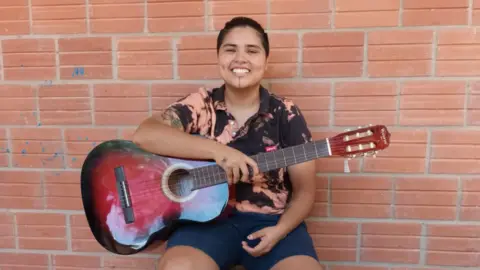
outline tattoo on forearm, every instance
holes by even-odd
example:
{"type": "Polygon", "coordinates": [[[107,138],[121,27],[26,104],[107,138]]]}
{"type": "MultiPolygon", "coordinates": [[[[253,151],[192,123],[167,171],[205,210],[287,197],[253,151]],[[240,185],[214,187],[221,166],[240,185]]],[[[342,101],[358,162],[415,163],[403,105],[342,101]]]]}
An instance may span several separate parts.
{"type": "Polygon", "coordinates": [[[160,115],[160,120],[165,123],[175,128],[178,128],[183,130],[183,124],[181,120],[175,114],[169,110],[166,111],[160,115]]]}
{"type": "Polygon", "coordinates": [[[181,121],[177,118],[172,118],[170,122],[172,127],[181,128],[183,128],[183,125],[181,121]]]}

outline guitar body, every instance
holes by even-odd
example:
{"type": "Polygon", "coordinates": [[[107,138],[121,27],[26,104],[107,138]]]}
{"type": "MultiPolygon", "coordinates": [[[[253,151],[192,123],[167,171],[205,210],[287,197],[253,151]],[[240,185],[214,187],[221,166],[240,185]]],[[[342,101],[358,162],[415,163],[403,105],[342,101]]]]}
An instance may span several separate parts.
{"type": "Polygon", "coordinates": [[[176,225],[185,222],[207,222],[218,218],[226,208],[229,198],[229,187],[227,183],[223,183],[192,190],[191,175],[185,170],[211,165],[211,162],[194,161],[170,158],[157,155],[144,151],[136,146],[133,142],[125,140],[112,140],[101,143],[91,151],[84,162],[81,175],[81,189],[84,209],[91,231],[98,242],[105,248],[111,252],[124,255],[138,253],[150,245],[153,240],[166,240],[176,225]]]}

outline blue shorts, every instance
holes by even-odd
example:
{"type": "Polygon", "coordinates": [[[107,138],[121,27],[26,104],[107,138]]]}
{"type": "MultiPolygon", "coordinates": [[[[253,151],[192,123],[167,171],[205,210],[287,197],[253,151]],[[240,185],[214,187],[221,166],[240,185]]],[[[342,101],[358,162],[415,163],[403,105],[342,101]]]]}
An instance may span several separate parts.
{"type": "Polygon", "coordinates": [[[276,225],[281,215],[269,215],[254,213],[246,213],[234,211],[230,218],[213,222],[201,224],[193,224],[183,225],[176,230],[170,237],[167,244],[167,249],[176,246],[184,245],[193,247],[201,250],[210,256],[217,264],[221,270],[226,270],[235,265],[242,265],[249,270],[267,270],[283,259],[295,255],[306,255],[318,260],[311,237],[307,231],[306,224],[303,222],[282,240],[278,242],[272,250],[263,256],[257,257],[252,256],[242,248],[241,241],[246,241],[252,247],[256,246],[261,239],[249,240],[246,237],[250,234],[263,228],[276,225]]]}

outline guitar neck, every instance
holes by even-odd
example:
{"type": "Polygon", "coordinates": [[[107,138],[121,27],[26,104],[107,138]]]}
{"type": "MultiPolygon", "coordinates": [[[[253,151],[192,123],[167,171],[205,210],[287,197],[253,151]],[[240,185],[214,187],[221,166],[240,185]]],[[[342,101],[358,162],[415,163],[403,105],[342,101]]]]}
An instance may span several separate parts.
{"type": "MultiPolygon", "coordinates": [[[[327,157],[332,155],[330,145],[328,139],[324,139],[290,147],[269,152],[260,153],[249,157],[256,161],[256,162],[260,172],[267,172],[273,170],[290,166],[323,157],[327,157]]],[[[204,167],[196,168],[191,171],[194,179],[194,189],[197,189],[227,182],[227,177],[225,172],[221,167],[216,164],[204,167]]]]}

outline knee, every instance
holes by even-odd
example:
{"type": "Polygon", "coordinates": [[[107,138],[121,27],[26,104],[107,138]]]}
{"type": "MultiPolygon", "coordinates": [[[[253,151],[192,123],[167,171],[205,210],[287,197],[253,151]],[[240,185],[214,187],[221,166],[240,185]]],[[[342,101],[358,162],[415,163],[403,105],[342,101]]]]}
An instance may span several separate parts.
{"type": "Polygon", "coordinates": [[[158,270],[192,270],[201,269],[214,270],[218,270],[218,268],[213,260],[205,254],[198,250],[188,247],[176,247],[166,251],[164,255],[160,258],[158,266],[158,270]]]}

